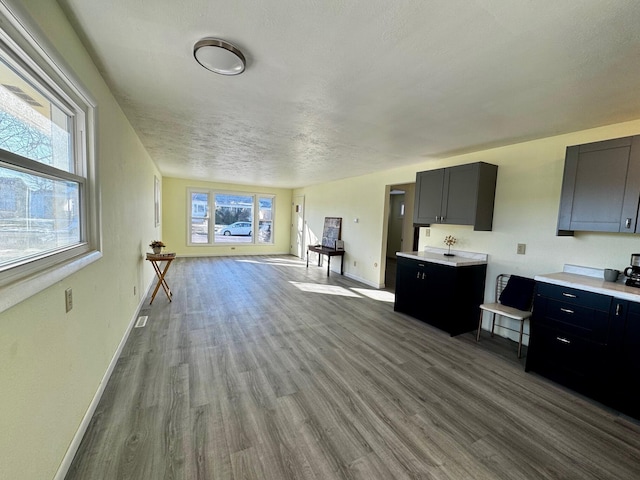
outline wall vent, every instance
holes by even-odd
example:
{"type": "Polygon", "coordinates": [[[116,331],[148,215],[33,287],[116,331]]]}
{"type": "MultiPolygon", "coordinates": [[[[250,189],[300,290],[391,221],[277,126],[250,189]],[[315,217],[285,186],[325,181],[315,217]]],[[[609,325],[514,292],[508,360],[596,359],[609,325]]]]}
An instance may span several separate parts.
{"type": "Polygon", "coordinates": [[[134,328],[140,328],[145,327],[148,319],[148,316],[139,316],[134,328]]]}

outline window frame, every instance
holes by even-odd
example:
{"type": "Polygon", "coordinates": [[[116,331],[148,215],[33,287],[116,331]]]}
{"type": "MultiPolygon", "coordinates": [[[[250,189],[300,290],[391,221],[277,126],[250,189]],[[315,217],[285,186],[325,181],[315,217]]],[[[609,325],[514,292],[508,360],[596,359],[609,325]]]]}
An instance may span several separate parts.
{"type": "Polygon", "coordinates": [[[69,116],[74,173],[67,172],[4,150],[0,150],[0,166],[60,181],[69,181],[78,184],[80,236],[80,242],[31,257],[24,257],[3,267],[0,271],[0,312],[20,302],[83,268],[101,257],[101,237],[98,181],[96,169],[95,139],[96,133],[96,102],[81,84],[61,57],[21,6],[1,0],[0,5],[0,52],[7,63],[22,72],[69,116]]]}
{"type": "Polygon", "coordinates": [[[257,210],[255,214],[256,224],[258,225],[257,236],[257,245],[275,245],[275,213],[276,195],[272,194],[256,194],[256,202],[257,210]],[[260,241],[260,221],[259,217],[260,209],[260,199],[271,199],[271,218],[269,221],[271,226],[271,230],[270,239],[268,242],[260,241]]]}
{"type": "Polygon", "coordinates": [[[187,187],[186,230],[186,245],[189,247],[221,247],[236,246],[267,246],[275,244],[275,214],[276,194],[234,191],[219,189],[213,189],[194,187],[187,187]],[[258,225],[258,230],[252,229],[251,242],[216,241],[215,236],[215,203],[216,195],[232,195],[252,198],[252,225],[258,225]],[[193,216],[192,194],[204,194],[208,196],[207,203],[208,215],[204,218],[208,218],[207,233],[208,242],[201,242],[196,243],[192,241],[192,232],[193,218],[199,218],[193,216]],[[267,198],[271,199],[271,226],[272,224],[270,242],[259,241],[259,227],[260,223],[259,214],[259,203],[261,198],[267,198]]]}
{"type": "Polygon", "coordinates": [[[210,218],[211,214],[211,192],[207,189],[189,187],[187,188],[186,225],[186,246],[209,246],[212,233],[210,218]],[[192,202],[193,194],[202,194],[207,195],[207,214],[202,217],[194,217],[198,218],[208,219],[207,230],[207,243],[196,242],[198,243],[192,241],[193,231],[192,232],[193,222],[193,204],[192,202]]]}

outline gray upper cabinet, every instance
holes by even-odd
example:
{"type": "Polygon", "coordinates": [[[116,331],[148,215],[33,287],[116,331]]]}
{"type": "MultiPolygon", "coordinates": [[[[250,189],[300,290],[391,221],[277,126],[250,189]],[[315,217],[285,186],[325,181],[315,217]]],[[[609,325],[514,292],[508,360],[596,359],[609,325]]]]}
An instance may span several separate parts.
{"type": "Polygon", "coordinates": [[[637,219],[640,194],[640,135],[567,147],[558,221],[557,235],[573,235],[574,231],[620,232],[637,233],[640,229],[637,219]]]}
{"type": "Polygon", "coordinates": [[[497,166],[482,162],[421,172],[417,172],[414,217],[414,226],[427,226],[436,223],[462,225],[473,225],[475,230],[487,231],[492,229],[493,212],[497,171],[497,166]]]}
{"type": "Polygon", "coordinates": [[[442,211],[442,201],[445,173],[445,169],[431,170],[433,171],[418,172],[416,178],[416,182],[414,212],[414,224],[418,225],[427,225],[433,223],[437,223],[442,211]]]}

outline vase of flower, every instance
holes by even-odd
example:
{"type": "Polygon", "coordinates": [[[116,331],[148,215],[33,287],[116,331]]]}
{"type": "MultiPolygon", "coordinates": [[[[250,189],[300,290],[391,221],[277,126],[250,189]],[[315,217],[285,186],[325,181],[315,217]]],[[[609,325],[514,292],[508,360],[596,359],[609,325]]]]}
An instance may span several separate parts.
{"type": "Polygon", "coordinates": [[[457,241],[457,239],[451,235],[447,235],[444,240],[445,245],[449,246],[448,247],[448,251],[443,255],[448,256],[455,256],[455,255],[451,253],[451,246],[455,244],[457,241]]]}
{"type": "Polygon", "coordinates": [[[151,247],[154,254],[160,254],[165,246],[163,242],[158,240],[154,240],[148,245],[151,247]]]}

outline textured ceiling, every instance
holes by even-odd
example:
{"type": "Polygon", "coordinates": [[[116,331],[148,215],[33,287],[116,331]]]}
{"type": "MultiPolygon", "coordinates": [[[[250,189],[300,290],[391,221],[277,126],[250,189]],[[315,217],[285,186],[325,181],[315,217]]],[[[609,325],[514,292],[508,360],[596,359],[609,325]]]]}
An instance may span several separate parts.
{"type": "Polygon", "coordinates": [[[233,0],[59,0],[151,156],[165,176],[280,187],[297,187],[417,163],[432,158],[640,118],[640,3],[636,0],[233,0]],[[227,77],[208,72],[196,63],[191,52],[196,40],[212,36],[226,39],[242,49],[249,63],[241,76],[227,77]]]}

